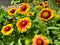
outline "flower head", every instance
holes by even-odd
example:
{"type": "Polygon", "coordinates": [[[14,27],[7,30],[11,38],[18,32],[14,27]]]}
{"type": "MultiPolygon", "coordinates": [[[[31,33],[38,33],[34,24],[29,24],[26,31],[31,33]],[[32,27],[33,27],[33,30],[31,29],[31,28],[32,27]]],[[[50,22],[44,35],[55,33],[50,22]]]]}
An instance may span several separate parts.
{"type": "Polygon", "coordinates": [[[42,20],[47,21],[53,18],[54,14],[54,11],[49,8],[44,8],[40,11],[39,18],[42,20]]]}
{"type": "Polygon", "coordinates": [[[30,9],[30,5],[28,3],[23,3],[18,9],[18,11],[20,14],[24,14],[28,12],[30,9]]]}
{"type": "Polygon", "coordinates": [[[47,7],[48,5],[48,1],[45,1],[44,3],[44,7],[47,7]]]}
{"type": "Polygon", "coordinates": [[[40,35],[35,35],[33,39],[33,45],[48,45],[49,43],[49,39],[48,41],[47,37],[40,35]]]}
{"type": "Polygon", "coordinates": [[[27,16],[33,16],[34,14],[34,12],[29,12],[28,11],[27,16]]]}
{"type": "Polygon", "coordinates": [[[17,26],[18,30],[20,30],[22,32],[26,32],[27,30],[27,29],[31,28],[31,20],[28,18],[23,18],[19,20],[18,19],[17,26]]]}
{"type": "Polygon", "coordinates": [[[14,29],[12,24],[7,24],[9,25],[4,26],[1,31],[2,34],[3,32],[3,35],[8,35],[12,33],[14,29]]]}
{"type": "Polygon", "coordinates": [[[16,8],[11,8],[8,10],[8,14],[11,16],[14,16],[16,14],[17,10],[16,8]]]}
{"type": "Polygon", "coordinates": [[[40,2],[40,7],[41,9],[44,8],[44,2],[40,2]]]}

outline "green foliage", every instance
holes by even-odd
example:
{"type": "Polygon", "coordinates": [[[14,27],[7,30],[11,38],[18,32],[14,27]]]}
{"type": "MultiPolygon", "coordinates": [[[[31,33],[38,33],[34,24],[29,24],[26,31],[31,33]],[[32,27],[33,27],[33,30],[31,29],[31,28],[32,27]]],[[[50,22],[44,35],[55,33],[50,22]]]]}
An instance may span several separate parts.
{"type": "MultiPolygon", "coordinates": [[[[26,16],[26,14],[23,15],[20,15],[20,14],[16,14],[16,16],[12,17],[8,15],[7,11],[4,10],[3,9],[2,7],[0,7],[0,31],[2,29],[3,26],[10,23],[13,24],[14,27],[14,32],[11,35],[6,36],[2,35],[2,33],[0,32],[0,45],[32,45],[32,40],[35,34],[36,35],[36,34],[41,34],[41,35],[44,35],[48,37],[49,40],[50,40],[50,44],[49,45],[60,45],[60,19],[54,18],[52,20],[45,22],[45,21],[41,21],[41,20],[39,20],[39,16],[38,16],[41,9],[40,9],[40,7],[39,7],[36,9],[36,6],[38,6],[38,5],[33,4],[34,1],[33,0],[28,0],[28,3],[30,3],[31,7],[30,11],[31,11],[36,13],[34,13],[34,16],[28,17],[28,16],[26,16]],[[31,22],[32,22],[32,27],[30,29],[29,28],[27,32],[24,33],[22,33],[17,30],[16,24],[18,19],[22,18],[27,17],[31,19],[31,22]],[[14,18],[14,21],[11,21],[10,18],[14,18]],[[32,2],[32,5],[31,5],[32,2]],[[32,7],[34,7],[32,8],[32,7]]],[[[49,1],[49,7],[53,9],[56,11],[56,14],[55,15],[59,14],[60,15],[60,10],[59,10],[59,7],[57,6],[57,4],[54,3],[54,1],[51,0],[48,0],[49,1]],[[53,7],[51,7],[51,3],[53,3],[52,5],[53,7]],[[57,7],[58,7],[58,8],[57,7]],[[57,9],[56,9],[57,8],[57,9]]],[[[12,4],[23,3],[26,2],[26,0],[12,0],[12,2],[11,2],[12,4]]],[[[46,1],[46,0],[38,0],[40,2],[40,1],[46,1]]]]}

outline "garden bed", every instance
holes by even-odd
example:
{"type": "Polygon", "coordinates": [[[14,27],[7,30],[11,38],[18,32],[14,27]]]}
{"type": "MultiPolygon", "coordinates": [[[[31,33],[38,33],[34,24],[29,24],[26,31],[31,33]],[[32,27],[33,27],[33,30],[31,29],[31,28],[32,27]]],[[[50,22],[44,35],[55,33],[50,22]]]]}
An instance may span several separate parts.
{"type": "Polygon", "coordinates": [[[20,0],[0,0],[0,45],[60,45],[60,1],[58,0],[22,0],[24,1],[20,0]]]}

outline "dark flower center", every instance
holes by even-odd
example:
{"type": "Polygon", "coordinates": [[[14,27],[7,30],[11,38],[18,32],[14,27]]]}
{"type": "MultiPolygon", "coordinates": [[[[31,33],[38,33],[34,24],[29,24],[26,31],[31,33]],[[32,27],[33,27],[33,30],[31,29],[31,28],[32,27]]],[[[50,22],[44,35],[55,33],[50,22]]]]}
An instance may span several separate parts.
{"type": "Polygon", "coordinates": [[[48,2],[45,2],[45,4],[48,4],[48,2]]]}
{"type": "Polygon", "coordinates": [[[23,11],[26,11],[27,7],[25,6],[21,7],[22,12],[23,11]]]}
{"type": "Polygon", "coordinates": [[[47,19],[51,16],[51,12],[47,10],[44,10],[41,14],[41,18],[47,19]]]}
{"type": "Polygon", "coordinates": [[[15,14],[13,13],[17,10],[13,9],[9,12],[13,14],[15,14]]]}
{"type": "Polygon", "coordinates": [[[29,15],[32,15],[32,13],[29,13],[29,15]]]}
{"type": "Polygon", "coordinates": [[[22,21],[22,27],[25,27],[27,25],[27,21],[22,21]]]}
{"type": "Polygon", "coordinates": [[[42,41],[40,38],[36,40],[36,44],[39,45],[44,45],[43,39],[42,41]]]}
{"type": "Polygon", "coordinates": [[[14,18],[10,18],[9,21],[12,22],[14,21],[14,18]]]}
{"type": "Polygon", "coordinates": [[[20,29],[27,27],[25,26],[30,22],[26,20],[22,20],[24,21],[19,22],[18,27],[19,25],[20,29]]]}
{"type": "Polygon", "coordinates": [[[41,6],[44,4],[40,3],[40,7],[41,6]]]}
{"type": "Polygon", "coordinates": [[[10,31],[11,27],[12,26],[8,26],[4,28],[4,30],[5,32],[10,31]]]}

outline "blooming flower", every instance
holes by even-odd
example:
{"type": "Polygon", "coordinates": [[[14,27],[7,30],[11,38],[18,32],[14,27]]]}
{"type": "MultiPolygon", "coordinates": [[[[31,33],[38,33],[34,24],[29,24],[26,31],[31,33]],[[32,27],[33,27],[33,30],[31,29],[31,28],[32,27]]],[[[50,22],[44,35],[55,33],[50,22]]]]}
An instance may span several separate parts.
{"type": "Polygon", "coordinates": [[[49,43],[49,39],[48,41],[47,37],[40,35],[35,35],[33,39],[33,45],[48,45],[49,43]]]}
{"type": "Polygon", "coordinates": [[[8,10],[8,14],[11,16],[14,16],[16,14],[17,10],[16,8],[11,8],[8,10]]]}
{"type": "Polygon", "coordinates": [[[17,23],[18,30],[20,30],[22,32],[26,32],[27,30],[27,29],[31,28],[31,20],[28,18],[24,18],[20,19],[17,23]]]}
{"type": "Polygon", "coordinates": [[[47,7],[48,5],[48,1],[45,1],[44,3],[44,7],[47,7]]]}
{"type": "Polygon", "coordinates": [[[33,16],[34,14],[34,12],[29,12],[28,11],[27,16],[33,16]]]}
{"type": "Polygon", "coordinates": [[[44,2],[40,2],[40,7],[41,9],[44,8],[44,2]]]}
{"type": "Polygon", "coordinates": [[[40,11],[39,18],[42,20],[47,21],[53,18],[54,14],[54,11],[49,8],[44,8],[40,11]]]}
{"type": "Polygon", "coordinates": [[[8,35],[12,33],[14,29],[12,24],[7,24],[9,25],[4,26],[1,31],[2,34],[4,35],[8,35]]]}
{"type": "Polygon", "coordinates": [[[28,12],[30,9],[30,5],[28,3],[23,3],[18,9],[18,11],[20,14],[24,14],[28,12]]]}
{"type": "Polygon", "coordinates": [[[46,1],[44,2],[40,2],[40,8],[44,8],[48,6],[48,2],[46,1]]]}

